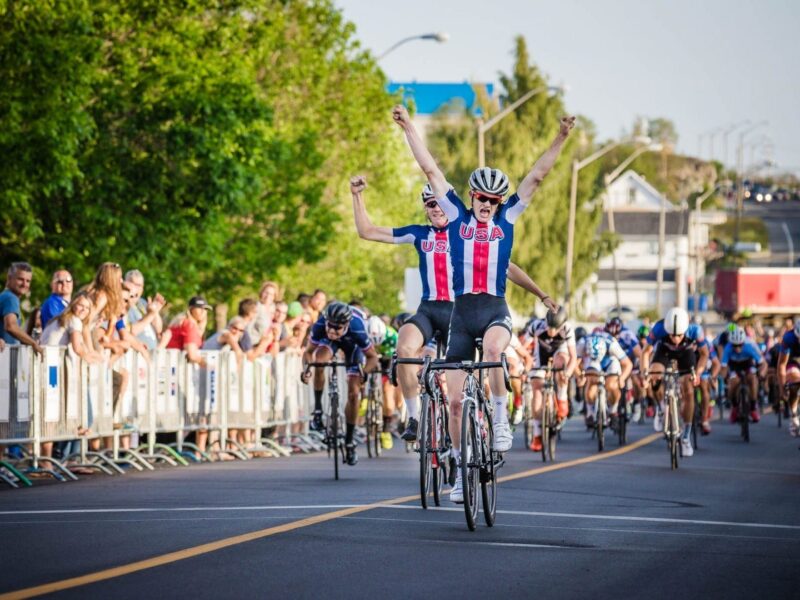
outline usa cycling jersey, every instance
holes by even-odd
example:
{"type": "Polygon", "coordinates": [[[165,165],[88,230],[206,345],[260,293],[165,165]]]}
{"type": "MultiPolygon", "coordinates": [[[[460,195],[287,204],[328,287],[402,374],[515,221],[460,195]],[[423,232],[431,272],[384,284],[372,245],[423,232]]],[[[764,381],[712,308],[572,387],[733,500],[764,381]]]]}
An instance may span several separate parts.
{"type": "Polygon", "coordinates": [[[764,360],[762,355],[755,344],[747,340],[738,351],[730,342],[726,344],[722,356],[721,365],[724,367],[730,363],[732,368],[740,368],[743,366],[749,366],[762,363],[764,360]]]}
{"type": "Polygon", "coordinates": [[[315,345],[324,345],[334,349],[342,348],[349,356],[351,349],[359,349],[366,352],[373,344],[368,334],[365,322],[356,312],[354,312],[346,332],[342,337],[336,340],[330,340],[327,336],[324,315],[321,315],[315,324],[311,327],[310,342],[315,345]]]}
{"type": "Polygon", "coordinates": [[[696,324],[690,324],[687,329],[681,341],[676,345],[670,342],[662,319],[657,322],[651,330],[647,338],[648,344],[653,345],[657,342],[662,343],[667,350],[674,351],[689,348],[696,350],[697,344],[705,339],[703,328],[696,324]]]}
{"type": "Polygon", "coordinates": [[[482,223],[477,220],[471,209],[467,209],[454,190],[450,189],[444,198],[436,198],[449,220],[448,230],[451,247],[450,257],[453,270],[453,284],[455,296],[484,293],[504,298],[507,272],[513,243],[513,226],[526,207],[517,194],[512,195],[507,202],[500,205],[492,220],[488,223],[482,223]]]}
{"type": "Polygon", "coordinates": [[[532,319],[525,328],[525,335],[526,341],[537,341],[537,350],[548,358],[560,351],[565,353],[570,346],[575,347],[576,344],[574,332],[570,324],[566,322],[558,329],[555,335],[550,336],[547,323],[545,319],[532,319]]]}
{"type": "Polygon", "coordinates": [[[448,236],[448,228],[437,228],[431,225],[411,225],[392,229],[395,245],[404,243],[413,244],[418,253],[420,274],[423,288],[421,301],[453,301],[454,297],[453,288],[453,268],[449,258],[450,247],[448,236]]]}

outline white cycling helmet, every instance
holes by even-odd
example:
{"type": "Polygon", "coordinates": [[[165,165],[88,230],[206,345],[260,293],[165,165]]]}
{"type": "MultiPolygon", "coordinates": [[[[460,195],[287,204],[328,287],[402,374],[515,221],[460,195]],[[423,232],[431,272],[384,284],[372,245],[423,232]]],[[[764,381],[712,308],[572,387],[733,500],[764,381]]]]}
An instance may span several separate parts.
{"type": "Polygon", "coordinates": [[[683,308],[676,307],[669,310],[666,314],[664,320],[664,326],[668,335],[684,335],[688,329],[689,323],[689,318],[688,313],[683,308]]]}
{"type": "Polygon", "coordinates": [[[600,361],[605,357],[607,350],[607,345],[605,340],[602,336],[593,334],[586,338],[586,350],[592,361],[600,361]]]}
{"type": "Polygon", "coordinates": [[[423,202],[431,199],[435,199],[435,194],[432,189],[431,185],[428,182],[423,188],[421,194],[421,198],[423,202]]]}
{"type": "Polygon", "coordinates": [[[746,333],[744,329],[738,326],[729,336],[729,340],[732,345],[741,345],[745,343],[746,339],[746,333]]]}
{"type": "Polygon", "coordinates": [[[490,195],[502,197],[508,193],[509,189],[509,181],[507,176],[500,170],[487,167],[481,167],[473,171],[469,179],[469,186],[471,190],[490,195]]]}
{"type": "Polygon", "coordinates": [[[385,339],[387,330],[386,325],[378,316],[371,316],[367,323],[367,328],[368,334],[373,344],[377,346],[381,344],[385,339]]]}

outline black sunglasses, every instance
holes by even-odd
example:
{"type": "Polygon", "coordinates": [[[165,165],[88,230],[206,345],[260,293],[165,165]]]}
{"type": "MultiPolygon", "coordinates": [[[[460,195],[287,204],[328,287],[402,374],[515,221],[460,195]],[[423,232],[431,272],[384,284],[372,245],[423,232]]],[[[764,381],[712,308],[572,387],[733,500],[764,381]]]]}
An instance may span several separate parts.
{"type": "Polygon", "coordinates": [[[471,195],[474,201],[476,200],[488,203],[492,206],[497,206],[502,200],[502,198],[495,197],[491,196],[486,196],[482,194],[476,192],[472,192],[471,195]]]}
{"type": "Polygon", "coordinates": [[[331,330],[334,331],[339,331],[343,330],[346,326],[345,324],[335,324],[327,322],[326,323],[326,328],[331,330]]]}
{"type": "Polygon", "coordinates": [[[435,200],[429,200],[424,203],[424,206],[429,209],[435,208],[439,205],[438,204],[435,200]]]}

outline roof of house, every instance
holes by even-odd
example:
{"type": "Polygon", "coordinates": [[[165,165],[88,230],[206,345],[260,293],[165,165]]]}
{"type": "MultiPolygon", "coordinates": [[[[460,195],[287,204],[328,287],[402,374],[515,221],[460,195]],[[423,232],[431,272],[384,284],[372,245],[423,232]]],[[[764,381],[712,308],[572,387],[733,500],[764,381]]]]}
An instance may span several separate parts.
{"type": "MultiPolygon", "coordinates": [[[[614,211],[615,232],[623,236],[658,236],[659,230],[660,213],[654,212],[614,211]]],[[[688,213],[683,211],[665,212],[665,235],[669,236],[682,235],[688,235],[688,213]]],[[[604,211],[600,231],[603,232],[608,231],[608,213],[604,211]]]]}
{"type": "MultiPolygon", "coordinates": [[[[633,281],[642,282],[657,282],[657,270],[633,269],[618,269],[619,280],[629,282],[633,281]]],[[[614,281],[614,273],[613,269],[602,269],[598,271],[598,281],[614,281]]],[[[668,282],[675,282],[675,269],[663,269],[663,281],[668,282]]]]}
{"type": "MultiPolygon", "coordinates": [[[[391,94],[402,90],[404,100],[413,100],[416,108],[416,113],[420,115],[432,115],[445,104],[455,99],[463,101],[465,107],[472,107],[475,101],[475,93],[472,84],[466,81],[461,83],[431,83],[409,82],[393,82],[388,85],[388,90],[391,94]]],[[[494,95],[494,83],[478,84],[485,85],[490,96],[494,95]]]]}

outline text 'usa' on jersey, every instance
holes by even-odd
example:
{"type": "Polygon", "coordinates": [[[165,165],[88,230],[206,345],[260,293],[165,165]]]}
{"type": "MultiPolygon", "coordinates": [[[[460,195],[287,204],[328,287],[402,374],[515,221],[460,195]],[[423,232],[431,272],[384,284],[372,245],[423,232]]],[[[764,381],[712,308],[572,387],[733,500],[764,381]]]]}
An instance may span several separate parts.
{"type": "Polygon", "coordinates": [[[454,297],[453,284],[453,269],[450,259],[450,245],[448,237],[448,228],[437,228],[431,225],[411,225],[393,229],[394,244],[408,243],[413,245],[417,251],[419,263],[419,270],[422,283],[422,301],[453,301],[454,297]]]}
{"type": "Polygon", "coordinates": [[[504,298],[507,272],[513,244],[513,226],[527,205],[521,202],[517,194],[512,195],[507,202],[500,205],[492,220],[488,223],[480,223],[454,191],[450,189],[445,197],[437,200],[450,222],[448,226],[451,250],[450,256],[452,265],[455,296],[470,294],[485,293],[504,298]]]}
{"type": "Polygon", "coordinates": [[[363,319],[354,313],[350,321],[347,332],[339,339],[332,341],[328,338],[325,326],[325,317],[321,315],[311,329],[310,340],[312,344],[319,345],[325,343],[333,344],[340,346],[350,344],[354,345],[362,350],[367,350],[373,345],[367,331],[366,325],[363,319]]]}

